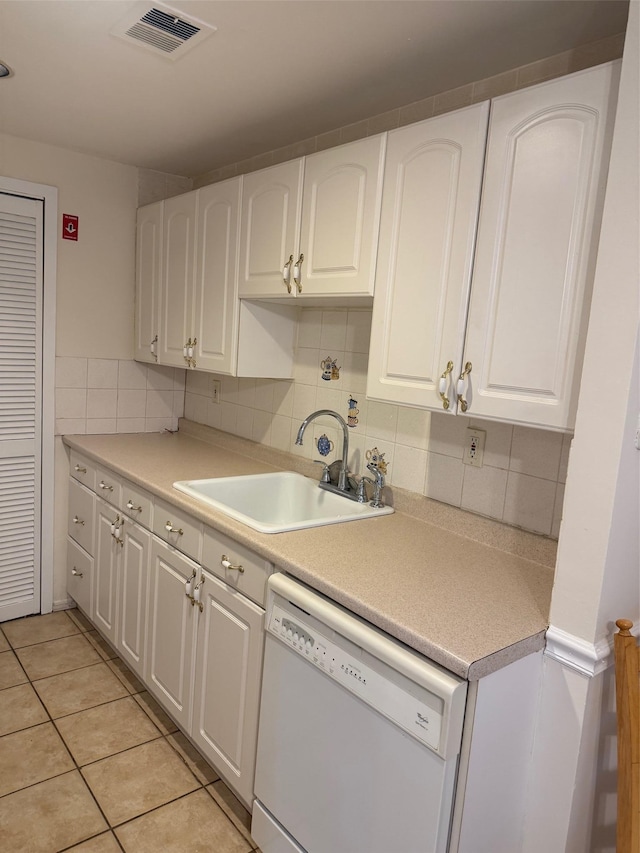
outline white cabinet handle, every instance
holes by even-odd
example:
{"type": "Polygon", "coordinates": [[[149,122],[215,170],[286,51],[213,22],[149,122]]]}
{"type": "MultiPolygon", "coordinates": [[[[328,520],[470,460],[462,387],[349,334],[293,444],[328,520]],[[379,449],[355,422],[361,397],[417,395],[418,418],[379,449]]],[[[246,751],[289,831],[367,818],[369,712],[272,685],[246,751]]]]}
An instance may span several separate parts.
{"type": "Polygon", "coordinates": [[[77,515],[74,515],[73,519],[73,523],[75,524],[79,524],[83,526],[85,525],[85,521],[80,519],[77,515]]]}
{"type": "Polygon", "coordinates": [[[226,556],[227,555],[222,555],[221,562],[222,567],[226,570],[233,571],[237,571],[240,573],[244,573],[244,569],[242,565],[232,565],[226,556]]]}
{"type": "Polygon", "coordinates": [[[157,357],[156,347],[158,340],[158,335],[156,334],[152,341],[150,343],[150,351],[156,360],[157,362],[158,355],[157,357]]]}
{"type": "Polygon", "coordinates": [[[99,488],[103,490],[106,490],[112,492],[114,487],[111,485],[106,484],[102,479],[99,484],[99,488]]]}
{"type": "Polygon", "coordinates": [[[302,264],[304,260],[304,254],[301,253],[295,265],[294,264],[293,277],[299,294],[302,292],[301,275],[301,270],[302,264]]]}
{"type": "Polygon", "coordinates": [[[143,507],[139,506],[135,506],[131,499],[129,499],[126,505],[126,508],[130,511],[141,512],[143,507]]]}
{"type": "Polygon", "coordinates": [[[71,571],[72,576],[83,578],[83,572],[81,572],[77,571],[76,567],[74,566],[71,571]]]}
{"type": "Polygon", "coordinates": [[[201,588],[205,581],[204,575],[201,575],[200,581],[196,584],[193,590],[192,605],[197,605],[201,613],[203,610],[203,604],[201,600],[201,588]]]}
{"type": "Polygon", "coordinates": [[[83,473],[87,473],[87,471],[86,467],[83,467],[77,464],[74,467],[76,472],[83,473]]]}
{"type": "Polygon", "coordinates": [[[465,386],[465,380],[471,372],[472,368],[472,362],[466,362],[465,366],[457,382],[456,390],[458,403],[463,413],[466,412],[468,408],[468,401],[464,398],[465,386]]]}
{"type": "Polygon", "coordinates": [[[291,266],[293,262],[293,255],[290,255],[288,261],[284,264],[283,273],[283,282],[287,288],[289,294],[291,291],[291,266]]]}
{"type": "Polygon", "coordinates": [[[174,533],[179,535],[183,535],[183,531],[182,528],[177,528],[173,527],[172,523],[169,519],[165,524],[165,530],[169,533],[174,533]]]}
{"type": "Polygon", "coordinates": [[[450,405],[450,400],[446,393],[447,390],[449,377],[453,369],[453,362],[449,361],[444,372],[442,374],[438,383],[438,392],[443,404],[443,409],[448,410],[450,405]]]}

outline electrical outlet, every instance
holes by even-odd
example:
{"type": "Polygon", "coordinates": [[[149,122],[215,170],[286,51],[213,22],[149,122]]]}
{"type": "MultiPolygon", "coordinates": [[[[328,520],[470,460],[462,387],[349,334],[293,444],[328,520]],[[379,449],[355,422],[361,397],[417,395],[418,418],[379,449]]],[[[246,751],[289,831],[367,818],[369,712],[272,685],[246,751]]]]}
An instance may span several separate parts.
{"type": "Polygon", "coordinates": [[[475,467],[482,467],[486,435],[486,431],[468,427],[466,431],[466,440],[465,449],[463,457],[463,463],[475,467]]]}
{"type": "Polygon", "coordinates": [[[214,403],[220,403],[221,389],[221,380],[211,379],[211,398],[214,403]]]}

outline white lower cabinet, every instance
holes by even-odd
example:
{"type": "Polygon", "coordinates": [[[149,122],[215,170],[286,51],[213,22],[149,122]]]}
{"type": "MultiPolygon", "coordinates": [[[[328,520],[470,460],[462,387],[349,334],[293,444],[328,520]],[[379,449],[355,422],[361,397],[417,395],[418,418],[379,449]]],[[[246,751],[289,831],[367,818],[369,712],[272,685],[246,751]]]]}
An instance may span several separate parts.
{"type": "Polygon", "coordinates": [[[193,658],[196,622],[196,610],[186,592],[186,585],[190,578],[195,578],[199,571],[199,566],[183,554],[154,538],[152,543],[149,581],[147,651],[144,681],[149,689],[176,721],[186,732],[190,731],[193,658]]]}
{"type": "Polygon", "coordinates": [[[116,647],[125,662],[140,678],[144,677],[144,654],[146,641],[147,589],[151,543],[151,533],[133,522],[124,518],[118,584],[118,593],[116,647]]]}
{"type": "Polygon", "coordinates": [[[191,735],[194,742],[248,807],[252,805],[263,649],[264,610],[204,570],[201,601],[203,605],[202,613],[197,613],[198,622],[193,714],[191,735]]]}
{"type": "Polygon", "coordinates": [[[118,510],[100,498],[96,499],[96,528],[93,603],[91,617],[102,634],[115,646],[116,642],[116,621],[118,564],[122,541],[120,533],[121,517],[118,510]]]}
{"type": "Polygon", "coordinates": [[[264,638],[264,600],[266,579],[274,567],[243,546],[202,524],[170,503],[155,497],[126,481],[116,481],[108,470],[100,471],[95,483],[104,485],[101,496],[72,479],[69,496],[68,592],[149,690],[248,808],[252,808],[264,638]]]}

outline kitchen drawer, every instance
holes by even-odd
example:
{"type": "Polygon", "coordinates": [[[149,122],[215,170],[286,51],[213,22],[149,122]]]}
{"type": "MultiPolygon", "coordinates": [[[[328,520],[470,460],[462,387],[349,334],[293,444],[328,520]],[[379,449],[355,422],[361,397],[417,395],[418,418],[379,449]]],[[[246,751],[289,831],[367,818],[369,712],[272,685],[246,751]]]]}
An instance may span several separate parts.
{"type": "Polygon", "coordinates": [[[68,516],[68,535],[78,543],[88,554],[93,554],[94,540],[95,494],[71,477],[69,481],[68,516]]]}
{"type": "Polygon", "coordinates": [[[242,545],[205,526],[202,557],[202,566],[213,574],[260,605],[264,607],[267,577],[273,572],[273,565],[242,545]]]}
{"type": "Polygon", "coordinates": [[[202,542],[202,524],[171,504],[156,498],[154,503],[153,522],[152,530],[158,537],[199,562],[202,542]]]}
{"type": "Polygon", "coordinates": [[[96,465],[96,483],[95,490],[96,494],[114,506],[120,508],[121,502],[121,478],[108,469],[96,465]]]}
{"type": "Polygon", "coordinates": [[[123,512],[142,526],[148,529],[152,528],[153,499],[152,495],[139,487],[130,483],[128,480],[122,480],[121,502],[120,507],[123,512]]]}
{"type": "Polygon", "coordinates": [[[93,490],[95,489],[96,475],[95,464],[89,461],[74,450],[70,450],[70,475],[88,488],[93,490]]]}
{"type": "Polygon", "coordinates": [[[91,617],[91,590],[94,562],[92,557],[88,554],[72,539],[68,537],[67,544],[67,593],[87,615],[91,617]]]}

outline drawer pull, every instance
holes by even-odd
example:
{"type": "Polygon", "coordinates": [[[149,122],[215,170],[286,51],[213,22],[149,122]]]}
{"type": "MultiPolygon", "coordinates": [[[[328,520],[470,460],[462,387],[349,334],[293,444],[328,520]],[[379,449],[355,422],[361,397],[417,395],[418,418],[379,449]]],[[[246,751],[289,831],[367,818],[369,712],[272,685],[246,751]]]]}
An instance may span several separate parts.
{"type": "Polygon", "coordinates": [[[76,567],[74,566],[71,571],[72,576],[83,578],[83,572],[81,572],[77,571],[76,567]]]}
{"type": "Polygon", "coordinates": [[[230,561],[227,558],[224,554],[221,559],[221,563],[222,567],[226,570],[237,571],[240,573],[244,573],[244,569],[242,565],[232,565],[230,561]]]}
{"type": "Polygon", "coordinates": [[[203,612],[203,604],[201,600],[201,588],[205,581],[204,575],[201,575],[200,581],[196,584],[193,590],[193,595],[191,598],[192,606],[198,606],[200,612],[203,612]]]}
{"type": "Polygon", "coordinates": [[[195,568],[190,576],[185,583],[185,593],[186,597],[190,599],[193,605],[194,601],[193,596],[193,582],[197,575],[195,568]]]}
{"type": "Polygon", "coordinates": [[[135,506],[131,499],[126,503],[126,508],[130,511],[141,512],[143,507],[139,506],[135,506]]]}
{"type": "Polygon", "coordinates": [[[87,473],[87,471],[86,467],[83,467],[77,464],[74,467],[76,472],[83,473],[83,474],[87,473]]]}
{"type": "Polygon", "coordinates": [[[182,528],[177,528],[173,527],[172,523],[169,519],[165,524],[165,530],[169,533],[175,533],[179,535],[183,535],[183,531],[182,528]]]}
{"type": "Polygon", "coordinates": [[[99,484],[99,488],[103,490],[107,490],[111,492],[113,491],[113,486],[111,485],[106,484],[102,479],[99,484]]]}
{"type": "Polygon", "coordinates": [[[74,515],[73,519],[73,523],[75,524],[79,524],[83,526],[85,525],[85,521],[80,519],[79,518],[77,515],[74,515]]]}

